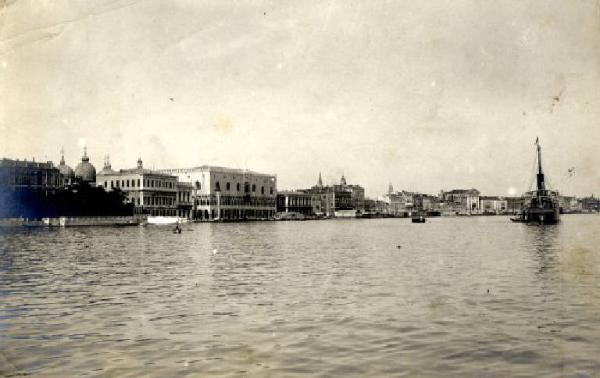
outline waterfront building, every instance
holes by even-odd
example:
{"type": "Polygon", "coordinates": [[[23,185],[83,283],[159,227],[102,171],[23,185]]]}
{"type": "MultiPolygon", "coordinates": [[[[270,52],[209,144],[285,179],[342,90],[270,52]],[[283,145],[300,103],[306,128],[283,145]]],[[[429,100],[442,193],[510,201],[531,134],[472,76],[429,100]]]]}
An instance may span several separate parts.
{"type": "Polygon", "coordinates": [[[413,199],[413,210],[428,212],[437,210],[438,206],[438,202],[436,197],[432,195],[419,193],[413,193],[412,197],[413,199]]]}
{"type": "Polygon", "coordinates": [[[0,218],[39,218],[47,205],[47,198],[62,186],[62,177],[58,168],[55,167],[51,161],[44,162],[40,162],[21,160],[15,160],[4,158],[0,161],[0,218]]]}
{"type": "Polygon", "coordinates": [[[32,190],[40,190],[44,191],[58,189],[62,184],[61,174],[58,168],[50,161],[44,162],[40,162],[21,160],[15,160],[3,158],[0,162],[0,186],[4,188],[9,188],[13,190],[19,190],[23,189],[32,190]]]}
{"type": "Polygon", "coordinates": [[[371,199],[365,198],[365,207],[364,214],[376,214],[380,215],[389,213],[389,203],[382,199],[371,199]]]}
{"type": "Polygon", "coordinates": [[[76,167],[74,171],[74,175],[76,180],[83,183],[86,183],[90,185],[95,185],[96,179],[96,170],[94,166],[89,162],[89,158],[87,155],[87,148],[84,147],[84,153],[81,159],[81,161],[76,167]]]}
{"type": "Polygon", "coordinates": [[[335,217],[335,194],[331,187],[320,186],[316,186],[306,190],[311,196],[312,211],[315,215],[325,217],[335,217]]]}
{"type": "Polygon", "coordinates": [[[287,213],[294,212],[302,214],[309,217],[315,215],[313,204],[313,196],[306,191],[299,190],[297,191],[279,191],[277,194],[277,213],[287,213]]]}
{"type": "MultiPolygon", "coordinates": [[[[414,209],[414,202],[413,193],[402,190],[403,191],[391,192],[388,191],[386,197],[388,204],[390,214],[396,216],[406,216],[410,214],[414,209]]],[[[393,189],[390,184],[390,189],[393,190],[393,189]]]]}
{"type": "Polygon", "coordinates": [[[181,218],[193,219],[193,185],[188,182],[177,182],[177,193],[176,202],[177,212],[177,216],[181,218]]]}
{"type": "Polygon", "coordinates": [[[577,198],[573,196],[559,196],[559,208],[561,213],[577,213],[583,210],[582,202],[577,198]]]}
{"type": "MultiPolygon", "coordinates": [[[[365,210],[365,191],[363,187],[359,185],[353,184],[348,184],[343,174],[338,185],[334,185],[334,191],[337,193],[346,192],[350,192],[350,205],[348,210],[354,210],[362,212],[365,210]]],[[[345,198],[345,195],[341,195],[340,198],[345,198]]],[[[344,207],[347,204],[343,204],[344,207]]]]}
{"type": "Polygon", "coordinates": [[[596,198],[593,194],[591,196],[582,198],[581,200],[582,206],[582,210],[588,212],[599,212],[600,210],[600,199],[596,198]]]}
{"type": "Polygon", "coordinates": [[[128,201],[134,205],[134,211],[136,215],[140,215],[144,214],[156,216],[176,216],[178,213],[178,206],[177,197],[178,193],[177,180],[176,176],[143,168],[143,163],[140,157],[137,163],[137,167],[132,169],[124,169],[117,171],[112,170],[110,163],[106,158],[104,169],[98,173],[96,180],[97,185],[103,187],[106,191],[121,190],[126,194],[128,201]]]}
{"type": "Polygon", "coordinates": [[[480,210],[480,192],[475,189],[454,189],[446,192],[442,191],[439,196],[444,205],[444,210],[453,212],[459,214],[467,214],[478,213],[480,210]]]}
{"type": "Polygon", "coordinates": [[[485,214],[501,214],[506,213],[508,207],[508,203],[506,199],[500,197],[494,196],[480,196],[480,207],[481,211],[485,214]]]}
{"type": "Polygon", "coordinates": [[[358,211],[364,211],[364,189],[359,185],[348,185],[343,174],[339,184],[328,186],[324,186],[322,180],[321,173],[319,173],[318,184],[305,191],[312,195],[313,211],[317,215],[330,217],[337,216],[345,217],[350,216],[355,216],[358,211]]]}
{"type": "Polygon", "coordinates": [[[504,197],[507,202],[507,212],[510,214],[516,214],[522,211],[524,201],[523,197],[519,196],[520,197],[504,197]]]}
{"type": "Polygon", "coordinates": [[[276,175],[262,173],[246,170],[205,165],[199,167],[175,169],[163,169],[159,172],[176,176],[182,182],[189,182],[193,185],[194,218],[204,220],[241,220],[268,219],[273,217],[276,211],[277,182],[276,175]]]}

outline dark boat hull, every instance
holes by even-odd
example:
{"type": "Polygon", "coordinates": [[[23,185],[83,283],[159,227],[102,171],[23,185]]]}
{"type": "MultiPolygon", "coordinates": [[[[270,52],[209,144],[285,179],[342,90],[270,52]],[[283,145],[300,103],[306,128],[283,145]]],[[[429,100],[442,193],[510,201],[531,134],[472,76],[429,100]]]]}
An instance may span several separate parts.
{"type": "Polygon", "coordinates": [[[412,223],[424,223],[426,222],[425,218],[412,218],[412,223]]]}
{"type": "Polygon", "coordinates": [[[511,218],[511,221],[516,222],[526,223],[545,224],[555,224],[559,223],[560,219],[559,211],[556,209],[545,209],[532,208],[524,210],[520,217],[516,218],[511,218]]]}

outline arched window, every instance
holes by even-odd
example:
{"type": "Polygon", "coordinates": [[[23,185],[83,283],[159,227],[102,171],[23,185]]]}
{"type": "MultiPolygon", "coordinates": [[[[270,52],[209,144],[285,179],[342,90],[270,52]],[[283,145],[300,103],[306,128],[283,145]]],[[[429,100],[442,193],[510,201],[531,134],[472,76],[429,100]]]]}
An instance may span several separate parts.
{"type": "Polygon", "coordinates": [[[140,179],[137,179],[137,187],[140,187],[140,179]]]}
{"type": "Polygon", "coordinates": [[[220,185],[221,184],[217,181],[215,185],[215,189],[216,191],[220,191],[221,190],[220,185]]]}
{"type": "Polygon", "coordinates": [[[230,182],[227,182],[226,185],[226,190],[229,191],[230,191],[230,182]]]}
{"type": "Polygon", "coordinates": [[[273,192],[273,187],[270,187],[270,193],[272,196],[273,192]]]}
{"type": "Polygon", "coordinates": [[[256,185],[254,184],[252,184],[252,192],[255,192],[256,190],[256,185]]]}
{"type": "Polygon", "coordinates": [[[240,190],[240,183],[237,183],[237,192],[241,191],[240,190]]]}
{"type": "Polygon", "coordinates": [[[261,194],[265,195],[264,194],[264,186],[262,186],[261,189],[261,194]]]}
{"type": "Polygon", "coordinates": [[[196,181],[195,183],[195,187],[198,191],[199,190],[201,189],[201,185],[199,181],[196,181]]]}

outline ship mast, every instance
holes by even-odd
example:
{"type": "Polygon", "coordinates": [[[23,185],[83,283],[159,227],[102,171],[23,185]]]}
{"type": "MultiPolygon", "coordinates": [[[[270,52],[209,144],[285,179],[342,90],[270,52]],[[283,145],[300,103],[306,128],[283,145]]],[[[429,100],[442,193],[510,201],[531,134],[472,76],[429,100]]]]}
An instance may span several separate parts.
{"type": "Polygon", "coordinates": [[[539,139],[537,138],[536,137],[537,155],[538,164],[537,183],[537,190],[545,190],[545,183],[544,174],[542,168],[541,151],[541,147],[539,143],[539,139]]]}

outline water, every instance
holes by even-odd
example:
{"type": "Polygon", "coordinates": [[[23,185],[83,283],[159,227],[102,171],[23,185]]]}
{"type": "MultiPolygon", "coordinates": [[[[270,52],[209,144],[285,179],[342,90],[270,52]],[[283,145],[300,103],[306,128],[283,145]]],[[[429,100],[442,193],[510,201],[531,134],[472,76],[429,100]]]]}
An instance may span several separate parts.
{"type": "Polygon", "coordinates": [[[425,224],[413,224],[407,219],[353,220],[185,225],[180,236],[163,227],[35,229],[5,229],[0,231],[0,374],[54,376],[369,376],[599,376],[600,368],[600,215],[564,215],[562,225],[541,227],[510,223],[507,217],[434,218],[425,224]]]}

